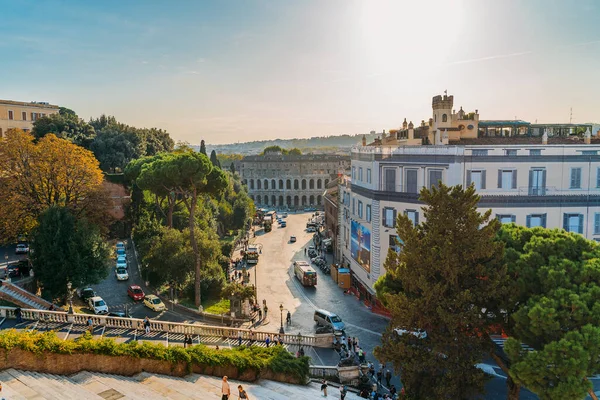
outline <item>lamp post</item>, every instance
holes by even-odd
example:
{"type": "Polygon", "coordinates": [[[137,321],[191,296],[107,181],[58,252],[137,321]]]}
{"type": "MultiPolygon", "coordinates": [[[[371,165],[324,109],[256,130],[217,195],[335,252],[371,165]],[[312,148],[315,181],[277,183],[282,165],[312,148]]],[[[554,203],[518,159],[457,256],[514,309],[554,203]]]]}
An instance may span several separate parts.
{"type": "Polygon", "coordinates": [[[69,304],[69,307],[68,314],[74,314],[73,306],[72,301],[72,294],[71,287],[72,289],[72,284],[69,280],[67,283],[67,290],[68,288],[67,296],[69,304]]]}
{"type": "Polygon", "coordinates": [[[282,304],[280,304],[280,308],[279,306],[280,312],[281,324],[279,332],[280,334],[284,334],[285,333],[283,325],[283,320],[282,313],[284,308],[282,304]]]}

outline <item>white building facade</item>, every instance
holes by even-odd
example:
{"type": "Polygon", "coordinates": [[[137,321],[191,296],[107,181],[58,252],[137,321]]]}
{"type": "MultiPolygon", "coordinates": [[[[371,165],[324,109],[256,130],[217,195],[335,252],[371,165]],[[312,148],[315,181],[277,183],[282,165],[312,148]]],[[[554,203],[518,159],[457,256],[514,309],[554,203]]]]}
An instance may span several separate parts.
{"type": "Polygon", "coordinates": [[[422,203],[417,198],[422,187],[430,187],[440,181],[447,185],[467,185],[474,184],[481,199],[479,204],[481,212],[491,209],[494,216],[504,223],[514,223],[531,227],[560,228],[579,233],[589,239],[600,240],[600,144],[579,143],[569,144],[541,144],[545,140],[533,137],[530,144],[511,144],[511,138],[506,138],[506,145],[495,144],[383,147],[361,146],[352,150],[351,163],[351,179],[346,180],[339,188],[339,233],[338,244],[342,265],[351,269],[353,286],[367,301],[375,302],[373,284],[385,273],[384,264],[390,246],[394,246],[396,216],[400,213],[406,214],[416,223],[423,221],[422,203]]]}

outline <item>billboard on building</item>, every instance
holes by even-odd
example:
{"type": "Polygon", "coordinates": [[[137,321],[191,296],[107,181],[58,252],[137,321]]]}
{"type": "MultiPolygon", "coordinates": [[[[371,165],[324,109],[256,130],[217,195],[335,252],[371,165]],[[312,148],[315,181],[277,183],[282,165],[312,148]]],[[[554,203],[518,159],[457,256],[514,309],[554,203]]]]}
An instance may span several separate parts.
{"type": "Polygon", "coordinates": [[[355,221],[351,221],[351,257],[357,262],[370,274],[370,256],[371,236],[371,232],[365,227],[355,221]]]}

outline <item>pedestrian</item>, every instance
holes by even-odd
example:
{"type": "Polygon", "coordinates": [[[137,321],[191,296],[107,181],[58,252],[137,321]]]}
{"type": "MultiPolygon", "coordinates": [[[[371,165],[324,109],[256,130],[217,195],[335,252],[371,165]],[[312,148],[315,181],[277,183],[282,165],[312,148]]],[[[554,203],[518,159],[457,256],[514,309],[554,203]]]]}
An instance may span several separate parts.
{"type": "Polygon", "coordinates": [[[380,384],[382,383],[383,371],[384,370],[380,369],[377,372],[377,383],[380,384]]]}
{"type": "Polygon", "coordinates": [[[353,339],[350,337],[348,337],[347,342],[347,346],[349,350],[352,350],[353,348],[353,339]]]}
{"type": "Polygon", "coordinates": [[[222,400],[228,400],[231,393],[229,384],[227,379],[229,378],[227,376],[223,376],[222,381],[222,400]]]}
{"type": "Polygon", "coordinates": [[[215,350],[219,350],[219,346],[217,345],[216,344],[215,350]]]}
{"type": "Polygon", "coordinates": [[[270,344],[270,338],[268,335],[265,340],[266,346],[268,348],[270,344]]]}
{"type": "Polygon", "coordinates": [[[385,374],[386,384],[387,387],[391,386],[390,385],[390,383],[392,376],[391,372],[388,368],[385,374]]]}
{"type": "Polygon", "coordinates": [[[17,321],[17,323],[22,323],[22,309],[19,307],[18,306],[15,310],[15,314],[17,321]]]}
{"type": "Polygon", "coordinates": [[[242,344],[242,334],[243,333],[239,332],[238,337],[238,346],[241,346],[242,344]]]}
{"type": "Polygon", "coordinates": [[[288,325],[291,324],[291,314],[289,310],[287,313],[286,320],[286,322],[288,325]]]}
{"type": "Polygon", "coordinates": [[[327,397],[327,389],[328,385],[326,380],[322,380],[321,389],[321,390],[323,393],[323,397],[327,397]]]}
{"type": "Polygon", "coordinates": [[[307,248],[304,248],[304,252],[306,256],[307,253],[307,248]]]}
{"type": "Polygon", "coordinates": [[[264,306],[264,314],[266,320],[268,313],[268,308],[266,304],[264,306]]]}
{"type": "Polygon", "coordinates": [[[148,317],[146,316],[144,320],[144,323],[145,333],[148,334],[150,333],[150,321],[148,317]]]}
{"type": "Polygon", "coordinates": [[[91,317],[88,317],[87,324],[88,330],[90,334],[93,334],[93,321],[91,317]]]}
{"type": "Polygon", "coordinates": [[[345,386],[340,386],[340,398],[341,400],[345,400],[345,398],[347,391],[345,386]]]}
{"type": "Polygon", "coordinates": [[[262,311],[260,308],[258,309],[259,321],[262,320],[262,311]]]}
{"type": "Polygon", "coordinates": [[[389,391],[390,389],[390,394],[392,397],[392,398],[396,395],[397,391],[396,387],[393,385],[392,384],[390,388],[389,391]]]}
{"type": "Polygon", "coordinates": [[[250,344],[251,346],[254,342],[254,331],[253,333],[252,329],[250,329],[250,344]]]}
{"type": "Polygon", "coordinates": [[[184,337],[184,342],[183,340],[184,348],[187,348],[188,340],[188,336],[187,333],[184,337]]]}
{"type": "Polygon", "coordinates": [[[249,399],[247,392],[243,389],[242,385],[238,385],[239,399],[249,399]]]}
{"type": "Polygon", "coordinates": [[[374,365],[372,362],[369,362],[369,372],[372,378],[373,377],[375,376],[375,372],[374,365]]]}
{"type": "Polygon", "coordinates": [[[191,335],[189,335],[187,340],[187,344],[188,346],[192,346],[193,344],[193,340],[191,335]]]}
{"type": "Polygon", "coordinates": [[[378,386],[376,382],[375,381],[372,385],[372,391],[376,396],[377,392],[378,386]]]}
{"type": "Polygon", "coordinates": [[[355,352],[358,347],[358,338],[356,337],[354,337],[353,341],[353,345],[355,349],[355,352]]]}

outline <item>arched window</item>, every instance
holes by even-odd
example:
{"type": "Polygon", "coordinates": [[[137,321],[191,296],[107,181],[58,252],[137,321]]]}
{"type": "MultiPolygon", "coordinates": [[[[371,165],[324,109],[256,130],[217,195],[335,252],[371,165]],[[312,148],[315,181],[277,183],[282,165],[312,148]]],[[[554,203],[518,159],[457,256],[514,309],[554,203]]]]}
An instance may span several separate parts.
{"type": "Polygon", "coordinates": [[[286,203],[288,207],[291,207],[292,203],[292,199],[291,196],[288,195],[286,198],[286,203]]]}
{"type": "Polygon", "coordinates": [[[448,115],[444,114],[442,116],[442,122],[447,122],[447,116],[448,115]]]}
{"type": "Polygon", "coordinates": [[[282,179],[280,179],[279,182],[279,189],[282,190],[284,189],[284,184],[282,179]]]}
{"type": "Polygon", "coordinates": [[[299,184],[298,179],[295,179],[294,182],[294,188],[295,190],[299,189],[299,184]]]}
{"type": "Polygon", "coordinates": [[[271,182],[271,189],[274,190],[277,188],[275,179],[272,179],[271,182]]]}
{"type": "Polygon", "coordinates": [[[286,189],[290,189],[291,191],[291,181],[292,180],[288,179],[286,181],[286,189]]]}
{"type": "Polygon", "coordinates": [[[299,206],[299,198],[296,194],[296,196],[294,196],[294,206],[297,207],[299,206]]]}
{"type": "Polygon", "coordinates": [[[309,189],[314,189],[314,181],[315,180],[311,179],[309,181],[309,189]]]}
{"type": "Polygon", "coordinates": [[[266,178],[264,181],[264,189],[267,190],[269,189],[269,182],[266,178]]]}
{"type": "Polygon", "coordinates": [[[272,195],[271,198],[271,205],[276,206],[277,204],[276,200],[276,196],[274,195],[272,195]]]}
{"type": "Polygon", "coordinates": [[[314,199],[315,201],[314,195],[310,195],[309,201],[309,205],[312,206],[314,205],[314,199]]]}
{"type": "Polygon", "coordinates": [[[322,196],[320,195],[318,195],[317,198],[317,205],[321,205],[322,200],[322,196]]]}
{"type": "Polygon", "coordinates": [[[262,188],[262,183],[260,179],[257,179],[256,183],[257,185],[257,190],[261,190],[262,188]]]}
{"type": "Polygon", "coordinates": [[[281,194],[279,197],[279,200],[278,204],[279,206],[283,206],[284,204],[284,198],[281,194]]]}
{"type": "Polygon", "coordinates": [[[306,195],[303,195],[302,198],[302,206],[306,206],[307,204],[307,199],[306,195]]]}
{"type": "Polygon", "coordinates": [[[321,189],[322,187],[322,183],[321,179],[317,179],[317,189],[321,189]]]}
{"type": "Polygon", "coordinates": [[[325,179],[324,183],[325,185],[326,188],[329,182],[329,179],[325,179]]]}
{"type": "Polygon", "coordinates": [[[302,190],[306,190],[306,185],[307,187],[306,183],[306,179],[302,179],[302,190]]]}
{"type": "Polygon", "coordinates": [[[269,204],[269,200],[268,195],[264,195],[264,204],[267,205],[269,204]]]}
{"type": "Polygon", "coordinates": [[[252,190],[254,190],[254,180],[252,179],[250,179],[249,184],[250,182],[249,188],[252,190]]]}

